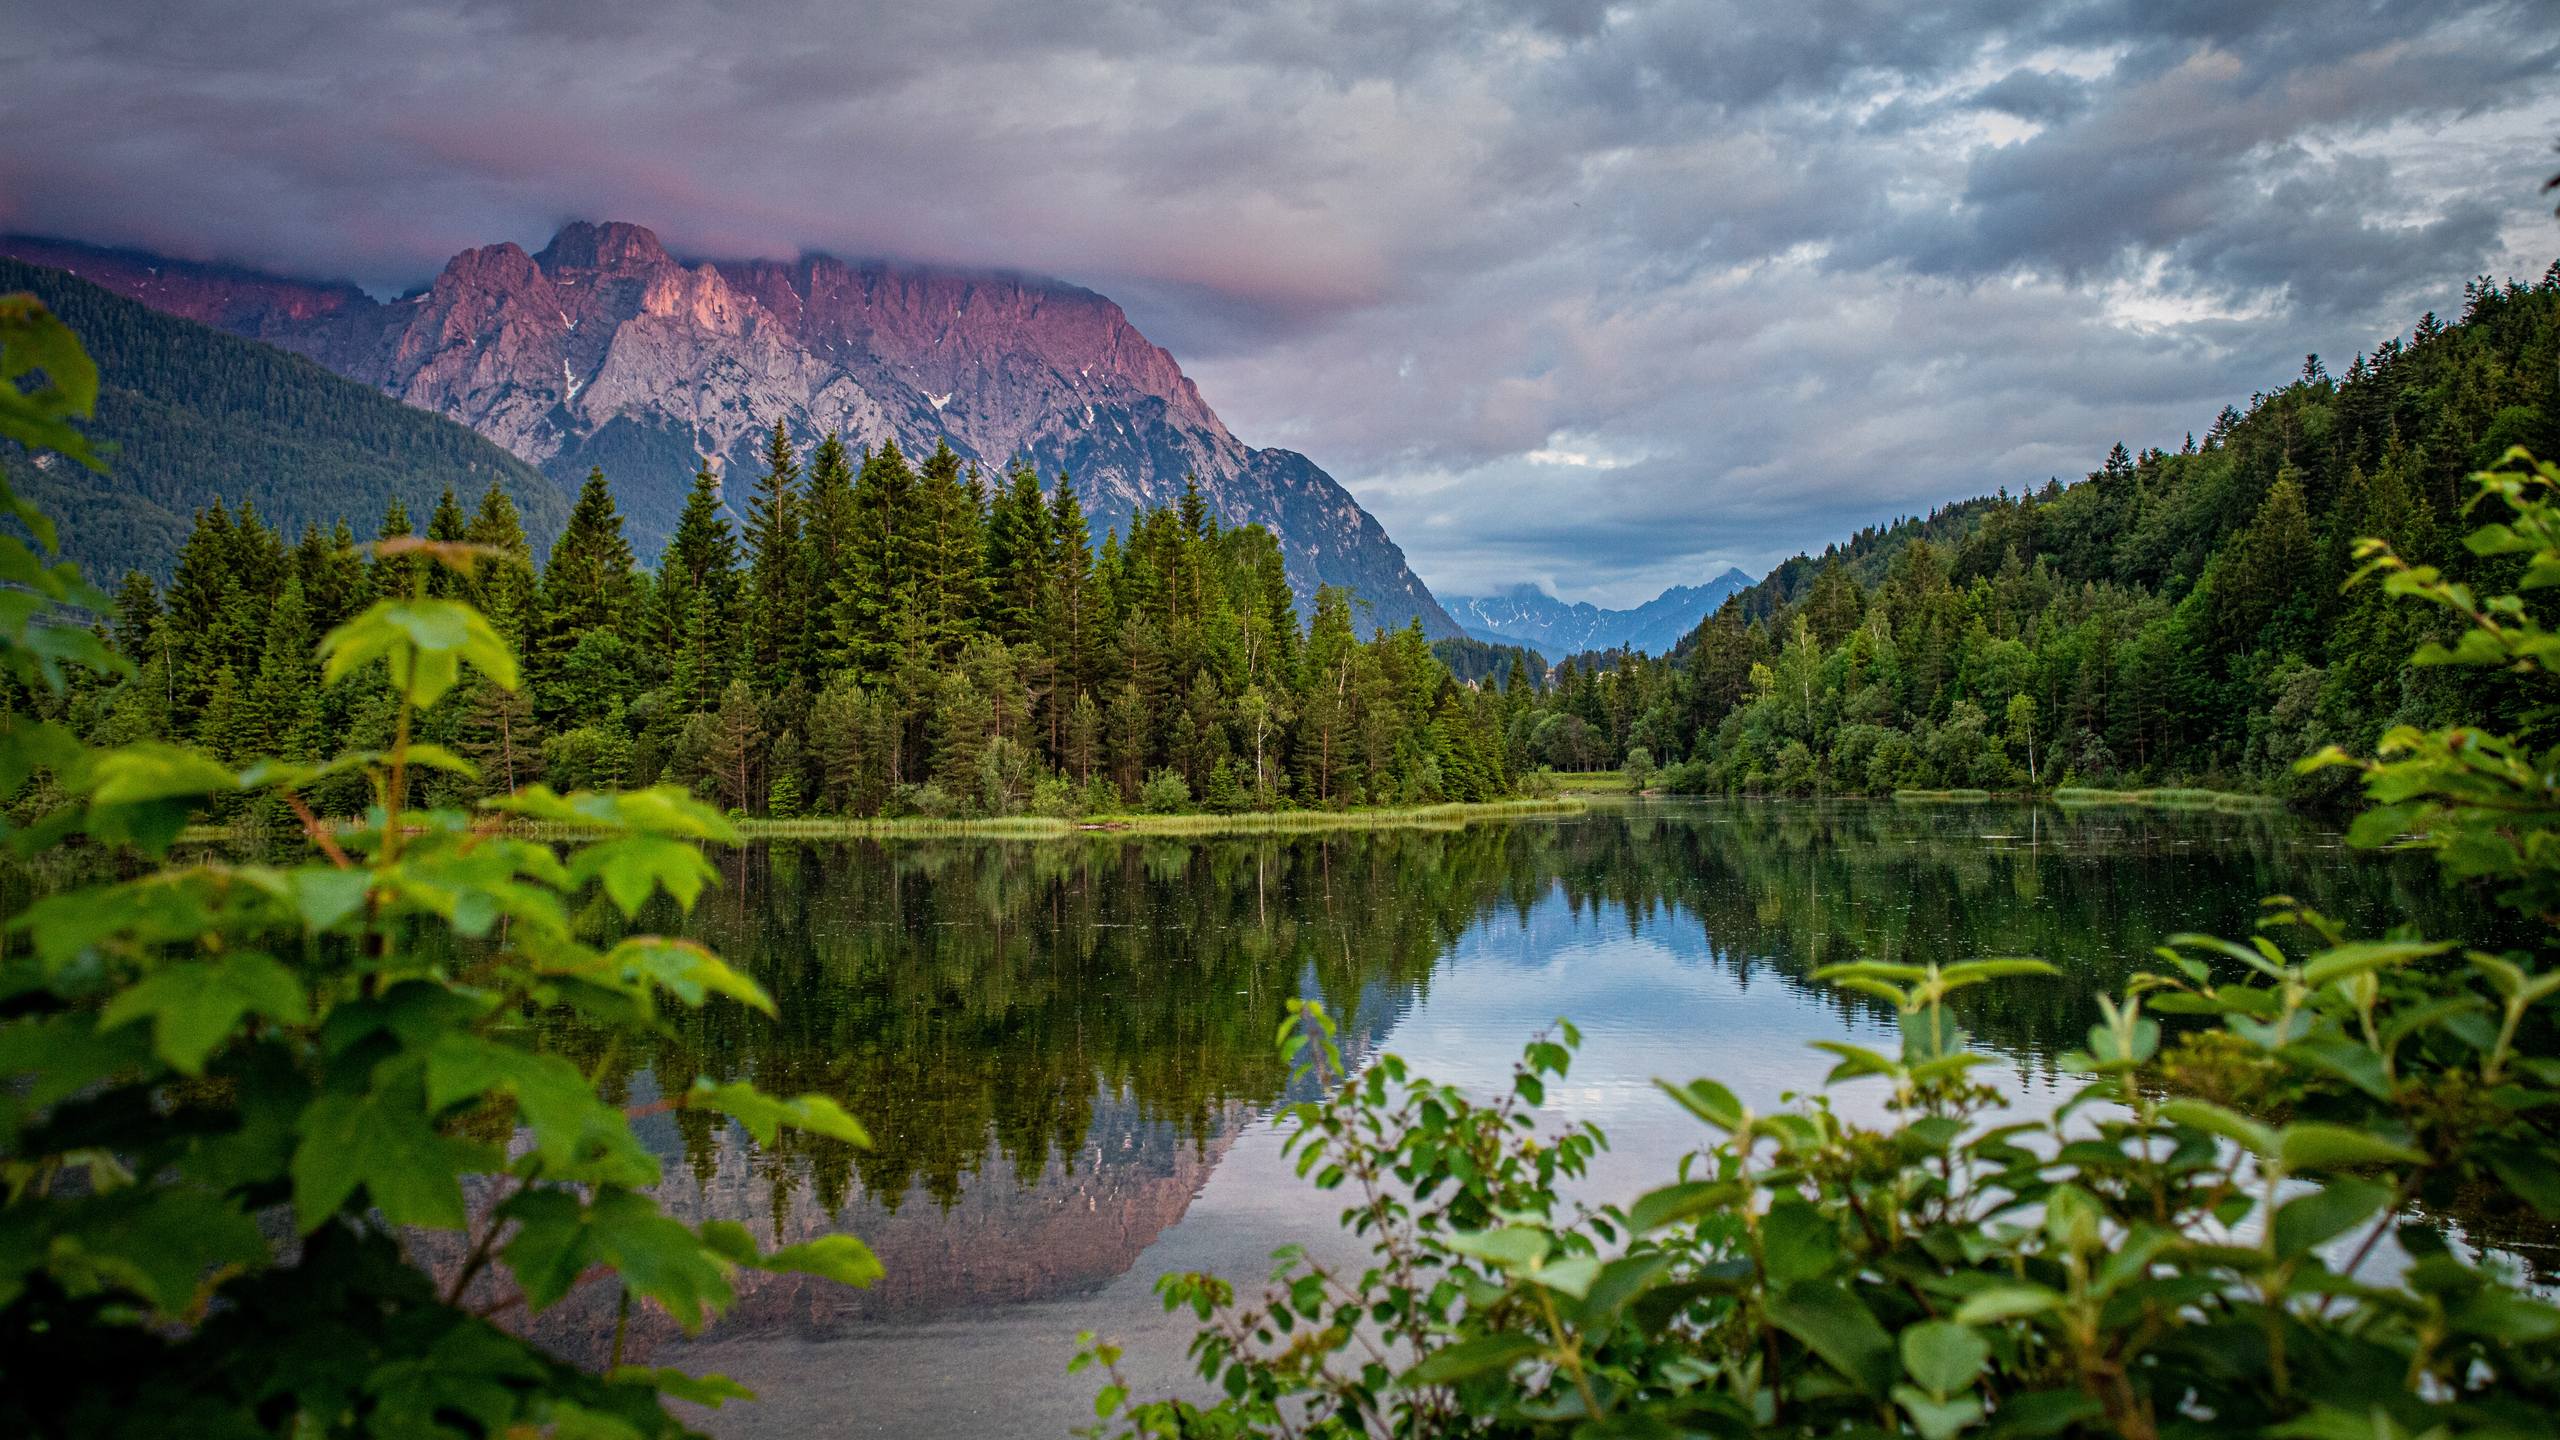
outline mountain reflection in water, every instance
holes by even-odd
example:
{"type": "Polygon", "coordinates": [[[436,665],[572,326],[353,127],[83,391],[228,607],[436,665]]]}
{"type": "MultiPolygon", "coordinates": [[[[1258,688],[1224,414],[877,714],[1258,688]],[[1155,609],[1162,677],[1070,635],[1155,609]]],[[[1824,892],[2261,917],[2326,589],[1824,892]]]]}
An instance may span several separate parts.
{"type": "MultiPolygon", "coordinates": [[[[660,1199],[679,1217],[737,1219],[785,1243],[840,1229],[871,1243],[889,1272],[870,1292],[744,1274],[738,1307],[696,1342],[636,1315],[629,1360],[730,1370],[765,1396],[704,1421],[721,1434],[1059,1434],[1089,1412],[1087,1387],[1060,1372],[1080,1327],[1129,1337],[1139,1377],[1178,1384],[1184,1329],[1159,1315],[1146,1287],[1164,1269],[1209,1268],[1250,1283],[1282,1241],[1327,1243],[1338,1202],[1293,1182],[1268,1115],[1290,1081],[1272,1046],[1290,996],[1320,995],[1340,1018],[1353,1061],[1389,1044],[1431,1074],[1492,1089],[1530,1033],[1563,1014],[1586,1032],[1585,1053],[1549,1108],[1601,1120],[1614,1140],[1596,1183],[1633,1189],[1702,1137],[1649,1087],[1652,1076],[1714,1073],[1763,1106],[1817,1082],[1828,1064],[1803,1041],[1881,1029],[1869,1002],[1807,983],[1817,966],[1861,957],[1921,960],[2032,953],[2066,974],[1967,992],[1964,1023],[2013,1062],[2008,1084],[2037,1092],[2095,1016],[2089,996],[2140,965],[2159,938],[2184,929],[2246,933],[2262,895],[2289,892],[2356,923],[2412,912],[2448,926],[2430,871],[2342,852],[2332,834],[2283,816],[1979,806],[1661,802],[1596,809],[1587,817],[1407,831],[1239,839],[769,844],[724,857],[727,883],[690,916],[645,915],[641,926],[699,937],[762,980],[781,1006],[779,1024],[728,1006],[687,1018],[657,1055],[598,1057],[572,1032],[556,1039],[640,1104],[656,1096],[656,1076],[750,1077],[770,1092],[831,1094],[871,1128],[870,1150],[790,1136],[770,1149],[699,1113],[653,1115],[643,1134],[668,1163],[660,1199]]],[[[531,1323],[548,1344],[600,1359],[615,1307],[609,1294],[580,1294],[531,1323]]]]}

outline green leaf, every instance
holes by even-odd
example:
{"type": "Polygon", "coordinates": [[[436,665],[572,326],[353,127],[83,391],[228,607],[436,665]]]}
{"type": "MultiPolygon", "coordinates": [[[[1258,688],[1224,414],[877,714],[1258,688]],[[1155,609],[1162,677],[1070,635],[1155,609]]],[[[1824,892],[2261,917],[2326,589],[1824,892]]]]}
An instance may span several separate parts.
{"type": "Polygon", "coordinates": [[[572,968],[568,973],[611,977],[631,985],[645,985],[667,991],[688,1006],[699,1007],[713,994],[726,995],[771,1016],[777,1013],[770,997],[759,984],[729,966],[708,948],[694,942],[658,936],[636,936],[625,939],[599,957],[572,968]]]}
{"type": "Polygon", "coordinates": [[[289,1025],[309,1020],[308,996],[300,979],[272,957],[241,950],[207,961],[184,961],[162,967],[116,997],[100,1016],[101,1029],[112,1029],[146,1018],[151,1020],[155,1052],[169,1065],[188,1076],[201,1074],[205,1060],[237,1030],[242,1019],[253,1013],[289,1025]]]}
{"type": "Polygon", "coordinates": [[[1502,1333],[1473,1338],[1438,1349],[1405,1374],[1402,1383],[1407,1387],[1450,1384],[1501,1371],[1543,1354],[1545,1348],[1539,1340],[1523,1334],[1502,1333]]]}
{"type": "Polygon", "coordinates": [[[291,1164],[297,1224],[305,1234],[321,1226],[361,1189],[387,1223],[435,1229],[462,1229],[467,1219],[459,1179],[464,1170],[485,1164],[483,1149],[440,1135],[424,1114],[422,1092],[412,1091],[406,1101],[380,1090],[358,1097],[326,1094],[304,1111],[291,1164]]]}
{"type": "Polygon", "coordinates": [[[1721,1130],[1732,1132],[1741,1129],[1745,1112],[1733,1093],[1720,1083],[1707,1079],[1695,1079],[1683,1086],[1657,1080],[1657,1086],[1696,1117],[1721,1130]]]}
{"type": "Polygon", "coordinates": [[[2159,1109],[2160,1115],[2173,1123],[2198,1129],[2231,1141],[2261,1159],[2276,1158],[2280,1141],[2275,1129],[2207,1101],[2184,1099],[2163,1103],[2159,1109]]]}
{"type": "Polygon", "coordinates": [[[324,684],[335,685],[377,659],[387,667],[394,690],[405,690],[420,709],[434,704],[458,682],[460,663],[467,661],[499,687],[513,691],[520,682],[516,660],[502,636],[481,612],[460,601],[433,599],[385,599],[332,630],[321,642],[324,684]]]}
{"type": "Polygon", "coordinates": [[[536,1312],[566,1295],[586,1269],[601,1264],[619,1272],[635,1294],[659,1302],[689,1334],[734,1298],[728,1272],[732,1263],[722,1244],[662,1214],[648,1196],[615,1185],[598,1186],[591,1202],[583,1206],[571,1192],[544,1188],[522,1190],[509,1198],[502,1211],[518,1225],[503,1254],[536,1312]]]}
{"type": "Polygon", "coordinates": [[[717,872],[696,844],[686,840],[650,835],[633,835],[585,846],[572,857],[568,870],[577,885],[598,879],[607,895],[626,917],[634,917],[658,888],[664,888],[683,909],[690,910],[707,884],[717,878],[717,872]]]}
{"type": "Polygon", "coordinates": [[[271,1257],[267,1242],[254,1219],[220,1197],[196,1189],[150,1185],[94,1197],[70,1210],[68,1221],[52,1238],[45,1268],[64,1280],[100,1282],[120,1286],[142,1297],[163,1315],[180,1316],[194,1309],[198,1293],[210,1273],[224,1266],[261,1264],[271,1257]]]}
{"type": "Polygon", "coordinates": [[[2028,976],[2055,976],[2063,973],[2049,962],[2029,957],[2001,957],[1961,962],[1942,968],[1938,978],[1940,989],[1944,992],[1994,980],[2028,976]]]}
{"type": "Polygon", "coordinates": [[[673,1367],[649,1368],[627,1365],[608,1372],[606,1380],[616,1383],[645,1385],[670,1398],[709,1408],[718,1408],[728,1400],[753,1401],[756,1394],[730,1378],[717,1374],[693,1375],[673,1367]]]}
{"type": "Polygon", "coordinates": [[[1981,1399],[1969,1393],[1941,1400],[1907,1385],[1895,1385],[1891,1395],[1910,1417],[1922,1440],[1946,1440],[1979,1421],[1983,1414],[1981,1399]]]}
{"type": "Polygon", "coordinates": [[[2359,941],[2336,946],[2313,955],[2304,965],[2303,981],[2316,988],[2334,981],[2445,952],[2453,948],[2451,942],[2427,943],[2407,941],[2359,941]]]}
{"type": "Polygon", "coordinates": [[[361,908],[370,884],[371,874],[363,869],[311,866],[291,870],[287,876],[295,905],[307,929],[314,934],[329,931],[361,908]]]}
{"type": "Polygon", "coordinates": [[[2392,1188],[2353,1177],[2333,1179],[2322,1189],[2287,1201],[2277,1208],[2271,1234],[2279,1257],[2291,1260],[2369,1220],[2392,1200],[2392,1188]]]}
{"type": "Polygon", "coordinates": [[[883,1267],[866,1244],[852,1235],[832,1234],[767,1253],[753,1262],[757,1268],[773,1272],[806,1274],[853,1287],[867,1287],[883,1276],[883,1267]]]}
{"type": "Polygon", "coordinates": [[[637,1140],[621,1112],[598,1097],[584,1075],[565,1059],[458,1030],[437,1036],[428,1052],[426,1065],[427,1105],[439,1113],[458,1103],[490,1095],[510,1097],[533,1134],[540,1175],[553,1179],[651,1186],[659,1179],[659,1163],[637,1140]]]}
{"type": "Polygon", "coordinates": [[[1638,1199],[1628,1212],[1628,1224],[1639,1233],[1646,1233],[1733,1205],[1744,1196],[1744,1186],[1733,1181],[1694,1181],[1678,1183],[1649,1192],[1638,1199]]]}
{"type": "Polygon", "coordinates": [[[2047,1390],[2005,1397],[1993,1413],[1990,1434],[1997,1440],[2035,1440],[2060,1433],[2082,1421],[2093,1421],[2103,1414],[2103,1406],[2096,1398],[2078,1390],[2047,1390]]]}
{"type": "Polygon", "coordinates": [[[1551,1261],[1529,1270],[1527,1278],[1534,1283],[1579,1301],[1586,1298],[1600,1273],[1602,1263],[1596,1256],[1578,1255],[1551,1261]]]}
{"type": "Polygon", "coordinates": [[[1783,1195],[1774,1200],[1759,1224],[1763,1261],[1771,1284],[1782,1287],[1796,1282],[1816,1279],[1834,1272],[1845,1260],[1839,1228],[1824,1212],[1794,1195],[1783,1195]]]}
{"type": "Polygon", "coordinates": [[[2382,1055],[2363,1043],[2335,1037],[2316,1037],[2298,1041],[2285,1048],[2283,1054],[2336,1077],[2378,1100],[2389,1101],[2392,1095],[2391,1083],[2382,1055]]]}
{"type": "Polygon", "coordinates": [[[715,1083],[707,1077],[697,1077],[686,1096],[686,1106],[725,1114],[739,1121],[761,1144],[772,1145],[781,1127],[786,1126],[866,1148],[872,1143],[864,1127],[830,1098],[812,1093],[785,1100],[766,1095],[748,1083],[715,1083]]]}
{"type": "Polygon", "coordinates": [[[1976,1326],[2029,1317],[2054,1310],[2061,1305],[2063,1298],[2059,1293],[2042,1286],[2023,1284],[2002,1284],[1973,1292],[1961,1304],[1953,1317],[1959,1324],[1976,1326]]]}
{"type": "Polygon", "coordinates": [[[1477,1258],[1504,1270],[1520,1270],[1539,1265],[1552,1250],[1552,1239],[1544,1230],[1523,1226],[1511,1226],[1483,1232],[1462,1232],[1450,1236],[1445,1243],[1452,1252],[1477,1258]]]}
{"type": "Polygon", "coordinates": [[[1765,1302],[1770,1321],[1806,1345],[1812,1352],[1873,1397],[1883,1397],[1889,1390],[1895,1369],[1893,1341],[1867,1308],[1848,1290],[1831,1283],[1806,1282],[1786,1287],[1765,1302]]]}
{"type": "Polygon", "coordinates": [[[2422,1152],[2365,1131],[2324,1123],[2306,1122],[2286,1126],[2279,1139],[2278,1157],[2288,1170],[2301,1171],[2393,1164],[2423,1165],[2427,1158],[2422,1152]]]}
{"type": "Polygon", "coordinates": [[[1901,1332],[1899,1347],[1904,1368],[1914,1381],[1933,1396],[1943,1396],[1968,1388],[1987,1365],[1991,1352],[1988,1342],[1979,1333],[1962,1323],[1939,1320],[1910,1325],[1901,1332]]]}
{"type": "Polygon", "coordinates": [[[2560,1219],[2560,1167],[2548,1153],[2530,1146],[2519,1145],[2502,1148],[2488,1155],[2488,1165],[2502,1183],[2546,1219],[2560,1219]]]}

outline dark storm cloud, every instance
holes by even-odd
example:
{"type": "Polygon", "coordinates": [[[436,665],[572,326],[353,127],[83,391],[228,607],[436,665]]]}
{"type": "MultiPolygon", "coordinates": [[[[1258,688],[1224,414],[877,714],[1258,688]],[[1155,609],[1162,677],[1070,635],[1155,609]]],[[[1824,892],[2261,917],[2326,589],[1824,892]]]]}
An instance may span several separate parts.
{"type": "Polygon", "coordinates": [[[571,216],[642,220],[691,253],[830,251],[1045,270],[1109,292],[1187,363],[1239,435],[1303,449],[1355,487],[1437,586],[1464,591],[1526,578],[1613,603],[1738,562],[1751,569],[1900,511],[2090,468],[2109,442],[2174,444],[2226,402],[2283,380],[2311,349],[2342,357],[2457,299],[2469,274],[2539,270],[2560,242],[2534,192],[2560,112],[2560,33],[2543,2],[1818,0],[1781,7],[1736,0],[1316,0],[1246,7],[1136,0],[847,5],[826,0],[387,0],[94,0],[25,17],[0,63],[0,224],[408,287],[465,245],[542,238],[571,216]]]}

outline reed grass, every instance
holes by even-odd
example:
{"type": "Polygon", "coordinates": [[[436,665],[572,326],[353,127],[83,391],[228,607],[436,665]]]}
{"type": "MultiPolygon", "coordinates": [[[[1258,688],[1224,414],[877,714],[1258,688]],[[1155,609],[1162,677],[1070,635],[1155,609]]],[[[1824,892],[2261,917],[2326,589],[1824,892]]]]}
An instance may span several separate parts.
{"type": "Polygon", "coordinates": [[[2089,787],[2060,787],[2052,793],[2056,803],[2067,806],[2129,805],[2161,809],[2208,810],[2229,813],[2251,813],[2281,810],[2284,802],[2272,796],[2198,788],[2167,787],[2141,790],[2114,790],[2089,787]]]}

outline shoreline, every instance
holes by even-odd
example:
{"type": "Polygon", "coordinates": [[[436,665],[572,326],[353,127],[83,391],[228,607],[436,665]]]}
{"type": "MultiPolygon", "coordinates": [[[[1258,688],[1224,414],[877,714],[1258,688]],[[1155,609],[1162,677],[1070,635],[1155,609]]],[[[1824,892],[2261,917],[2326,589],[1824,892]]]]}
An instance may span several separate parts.
{"type": "Polygon", "coordinates": [[[1588,810],[1580,800],[1560,797],[1383,808],[1241,812],[1234,814],[1110,814],[1073,818],[1025,816],[981,819],[887,818],[738,819],[732,821],[746,840],[953,838],[1046,840],[1082,837],[1265,835],[1381,829],[1457,830],[1477,821],[1574,816],[1588,810]]]}
{"type": "MultiPolygon", "coordinates": [[[[1397,829],[1457,830],[1479,821],[1580,816],[1589,808],[1580,798],[1522,798],[1501,801],[1448,803],[1409,807],[1244,812],[1235,814],[1110,814],[1072,818],[1028,816],[964,819],[916,817],[784,819],[733,817],[731,821],[743,841],[875,839],[984,839],[1045,840],[1123,837],[1265,835],[1397,829]]],[[[179,842],[201,844],[299,837],[299,830],[256,831],[236,825],[197,825],[181,830],[179,842]]],[[[509,832],[542,836],[592,833],[570,825],[516,821],[504,826],[509,832]]]]}

